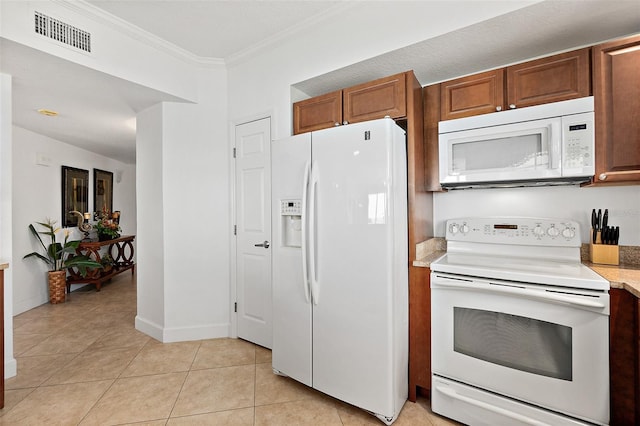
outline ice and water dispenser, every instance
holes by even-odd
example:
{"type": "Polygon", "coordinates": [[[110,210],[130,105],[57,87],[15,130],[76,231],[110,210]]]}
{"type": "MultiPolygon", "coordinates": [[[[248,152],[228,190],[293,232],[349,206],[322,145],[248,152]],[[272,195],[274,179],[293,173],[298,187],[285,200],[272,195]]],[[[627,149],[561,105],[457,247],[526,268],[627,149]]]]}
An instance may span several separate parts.
{"type": "Polygon", "coordinates": [[[301,247],[302,217],[301,200],[281,200],[280,216],[281,216],[281,240],[284,247],[301,247]]]}

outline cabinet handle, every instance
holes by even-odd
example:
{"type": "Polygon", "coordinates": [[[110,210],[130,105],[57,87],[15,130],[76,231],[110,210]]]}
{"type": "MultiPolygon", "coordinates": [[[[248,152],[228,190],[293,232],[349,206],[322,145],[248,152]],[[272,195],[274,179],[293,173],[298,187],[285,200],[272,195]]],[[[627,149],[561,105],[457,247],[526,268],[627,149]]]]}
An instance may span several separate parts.
{"type": "Polygon", "coordinates": [[[515,109],[516,107],[516,105],[514,104],[510,104],[509,107],[511,109],[515,109]]]}
{"type": "Polygon", "coordinates": [[[340,126],[340,123],[339,122],[335,122],[334,125],[336,127],[340,126]]]}
{"type": "Polygon", "coordinates": [[[349,124],[348,121],[345,120],[345,122],[344,120],[342,124],[345,125],[349,124]]]}
{"type": "Polygon", "coordinates": [[[496,111],[501,111],[502,109],[502,107],[501,106],[497,106],[496,109],[496,111]]]}
{"type": "Polygon", "coordinates": [[[639,173],[638,170],[631,170],[629,171],[612,172],[608,173],[602,173],[598,176],[599,180],[605,180],[610,176],[630,175],[639,173]]]}

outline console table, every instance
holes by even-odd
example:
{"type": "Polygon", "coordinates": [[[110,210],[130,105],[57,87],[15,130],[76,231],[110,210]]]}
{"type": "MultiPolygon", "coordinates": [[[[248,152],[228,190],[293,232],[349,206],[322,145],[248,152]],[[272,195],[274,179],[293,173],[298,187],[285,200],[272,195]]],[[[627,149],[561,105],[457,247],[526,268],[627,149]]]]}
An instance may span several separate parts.
{"type": "Polygon", "coordinates": [[[114,262],[111,270],[106,271],[102,269],[88,269],[85,277],[82,277],[76,268],[70,268],[66,284],[67,289],[67,293],[70,293],[71,284],[79,284],[83,283],[96,285],[96,291],[100,291],[102,283],[110,279],[114,276],[127,270],[131,270],[133,275],[135,271],[135,264],[133,260],[134,254],[134,249],[133,242],[135,235],[129,236],[122,236],[118,238],[104,241],[93,240],[81,242],[76,251],[78,255],[85,255],[98,262],[102,261],[100,252],[103,247],[108,247],[106,252],[111,256],[114,262]]]}

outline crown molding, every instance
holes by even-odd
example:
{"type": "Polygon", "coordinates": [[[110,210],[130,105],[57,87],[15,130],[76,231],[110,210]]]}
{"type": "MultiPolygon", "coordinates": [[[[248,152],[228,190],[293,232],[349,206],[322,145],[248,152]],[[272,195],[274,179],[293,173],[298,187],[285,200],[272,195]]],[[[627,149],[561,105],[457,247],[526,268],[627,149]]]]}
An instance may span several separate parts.
{"type": "Polygon", "coordinates": [[[220,58],[214,58],[202,57],[194,54],[149,32],[142,29],[83,0],[50,0],[54,3],[73,11],[124,34],[142,43],[185,62],[202,67],[211,67],[226,66],[225,60],[220,58]]]}
{"type": "Polygon", "coordinates": [[[304,31],[328,19],[333,16],[339,15],[347,10],[357,6],[358,1],[345,1],[339,3],[332,7],[327,9],[323,12],[312,16],[306,19],[301,21],[297,24],[286,29],[251,46],[245,49],[226,57],[225,61],[227,65],[235,65],[243,62],[249,59],[261,51],[271,46],[275,45],[304,31]]]}

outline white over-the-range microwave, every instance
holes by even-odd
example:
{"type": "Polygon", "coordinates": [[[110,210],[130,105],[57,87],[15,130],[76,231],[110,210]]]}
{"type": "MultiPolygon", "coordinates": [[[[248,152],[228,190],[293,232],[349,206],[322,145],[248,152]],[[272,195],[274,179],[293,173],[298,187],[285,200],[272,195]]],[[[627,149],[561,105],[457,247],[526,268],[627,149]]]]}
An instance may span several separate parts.
{"type": "Polygon", "coordinates": [[[440,182],[443,187],[452,189],[457,188],[574,184],[589,181],[594,173],[594,101],[592,96],[577,99],[439,122],[439,164],[440,182]]]}

